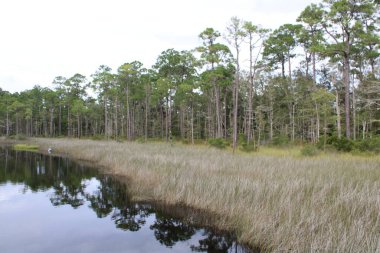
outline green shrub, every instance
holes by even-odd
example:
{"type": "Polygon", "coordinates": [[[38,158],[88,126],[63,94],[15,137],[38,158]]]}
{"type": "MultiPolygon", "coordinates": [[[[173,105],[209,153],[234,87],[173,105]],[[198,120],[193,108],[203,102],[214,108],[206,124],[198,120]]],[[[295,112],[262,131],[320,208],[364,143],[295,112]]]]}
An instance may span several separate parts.
{"type": "Polygon", "coordinates": [[[380,137],[375,137],[377,138],[373,138],[361,140],[355,142],[355,148],[360,151],[363,152],[367,152],[380,153],[380,137]]]}
{"type": "Polygon", "coordinates": [[[212,138],[214,139],[209,139],[208,142],[210,146],[215,147],[221,149],[223,149],[227,147],[228,143],[225,139],[221,138],[212,138]]]}
{"type": "Polygon", "coordinates": [[[238,143],[241,144],[246,143],[246,139],[247,139],[245,135],[241,133],[239,133],[238,136],[238,143]]]}
{"type": "Polygon", "coordinates": [[[102,135],[93,135],[92,137],[91,135],[91,140],[102,140],[106,138],[102,135]]]}
{"type": "Polygon", "coordinates": [[[289,144],[289,140],[288,136],[281,134],[282,135],[275,136],[272,141],[272,144],[276,146],[284,146],[288,144],[289,144]]]}
{"type": "Polygon", "coordinates": [[[257,150],[257,149],[256,145],[252,142],[251,141],[248,145],[246,142],[242,144],[240,148],[240,150],[244,151],[245,152],[252,152],[257,150]]]}
{"type": "MultiPolygon", "coordinates": [[[[376,154],[380,153],[380,137],[377,137],[368,139],[353,141],[343,137],[340,139],[335,135],[331,136],[329,136],[326,140],[326,148],[344,152],[351,152],[353,151],[366,153],[364,152],[376,153],[376,154]]],[[[323,149],[324,147],[324,137],[322,136],[317,144],[318,149],[323,149]]]]}
{"type": "Polygon", "coordinates": [[[304,147],[301,150],[301,154],[304,156],[315,156],[319,154],[320,152],[318,148],[316,146],[312,145],[308,145],[304,147]]]}
{"type": "MultiPolygon", "coordinates": [[[[339,140],[338,136],[334,135],[332,136],[327,137],[326,142],[326,148],[330,149],[332,148],[338,151],[346,152],[350,152],[355,149],[355,142],[344,137],[341,137],[339,140]]],[[[324,147],[324,137],[322,136],[319,141],[317,145],[318,148],[323,149],[324,147]]]]}
{"type": "Polygon", "coordinates": [[[187,144],[191,144],[191,141],[187,139],[182,139],[182,144],[189,145],[187,144]]]}
{"type": "Polygon", "coordinates": [[[238,137],[238,143],[240,147],[238,148],[241,150],[245,152],[251,152],[256,150],[256,145],[251,141],[248,145],[246,136],[243,134],[239,134],[238,137]]]}
{"type": "Polygon", "coordinates": [[[140,137],[135,140],[137,143],[146,143],[145,137],[140,137]]]}
{"type": "Polygon", "coordinates": [[[194,144],[199,144],[197,145],[202,144],[206,144],[205,140],[201,139],[194,139],[194,144]]]}
{"type": "Polygon", "coordinates": [[[19,134],[15,135],[9,136],[9,139],[16,140],[25,140],[28,138],[23,134],[19,134]]]}
{"type": "Polygon", "coordinates": [[[332,144],[338,151],[349,152],[353,150],[355,146],[353,141],[350,140],[344,137],[343,137],[340,139],[338,138],[334,140],[334,142],[332,144]]]}

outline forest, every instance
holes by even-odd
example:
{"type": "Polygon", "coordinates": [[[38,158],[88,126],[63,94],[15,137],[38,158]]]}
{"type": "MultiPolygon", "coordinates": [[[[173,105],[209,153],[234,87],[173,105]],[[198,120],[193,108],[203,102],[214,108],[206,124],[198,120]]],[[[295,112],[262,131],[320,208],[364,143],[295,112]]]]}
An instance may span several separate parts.
{"type": "Polygon", "coordinates": [[[152,67],[145,67],[140,61],[132,61],[123,64],[115,70],[103,64],[88,77],[78,73],[70,77],[58,76],[52,80],[51,89],[36,85],[32,89],[14,93],[0,89],[0,135],[13,138],[32,137],[61,137],[148,141],[146,140],[180,141],[193,144],[205,140],[214,145],[231,145],[234,151],[237,147],[255,150],[259,145],[289,143],[326,143],[331,139],[351,141],[373,139],[380,135],[380,66],[379,53],[380,3],[376,0],[325,0],[320,4],[311,4],[300,13],[296,24],[284,24],[273,31],[251,22],[232,17],[223,33],[210,27],[199,33],[199,47],[183,51],[168,49],[161,53],[152,67]]]}

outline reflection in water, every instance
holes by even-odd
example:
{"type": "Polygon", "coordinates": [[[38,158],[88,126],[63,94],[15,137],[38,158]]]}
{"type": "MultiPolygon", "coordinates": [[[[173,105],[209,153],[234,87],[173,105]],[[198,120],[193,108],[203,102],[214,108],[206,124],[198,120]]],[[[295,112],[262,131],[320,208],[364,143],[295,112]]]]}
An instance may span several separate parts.
{"type": "MultiPolygon", "coordinates": [[[[230,249],[238,246],[239,245],[235,245],[235,243],[223,236],[215,234],[213,232],[209,232],[205,234],[206,238],[199,240],[199,245],[197,246],[192,245],[191,248],[193,251],[200,252],[221,252],[219,253],[225,252],[229,252],[228,249],[230,249]]],[[[237,247],[235,252],[242,252],[237,250],[237,247]]]]}
{"type": "Polygon", "coordinates": [[[182,222],[172,218],[166,218],[156,214],[156,220],[155,224],[149,227],[154,230],[154,234],[157,240],[162,244],[168,247],[172,247],[176,242],[189,240],[196,232],[195,228],[182,222]]]}
{"type": "MultiPolygon", "coordinates": [[[[161,246],[160,252],[174,251],[177,244],[181,244],[177,252],[249,252],[245,248],[235,243],[231,236],[218,234],[208,229],[201,229],[194,226],[177,218],[168,216],[168,214],[156,209],[151,204],[131,202],[126,190],[126,186],[118,181],[114,177],[100,174],[95,169],[74,163],[65,158],[58,158],[29,152],[13,151],[2,148],[0,152],[0,193],[3,185],[10,183],[23,186],[23,193],[31,192],[35,193],[42,192],[48,192],[48,197],[53,207],[72,206],[72,210],[87,207],[95,213],[97,218],[107,218],[114,223],[115,227],[121,231],[136,232],[140,230],[152,231],[151,243],[158,242],[161,246]],[[181,242],[187,242],[185,251],[181,242]]],[[[0,208],[2,207],[0,198],[0,208]]],[[[0,251],[4,249],[0,246],[0,251]]]]}

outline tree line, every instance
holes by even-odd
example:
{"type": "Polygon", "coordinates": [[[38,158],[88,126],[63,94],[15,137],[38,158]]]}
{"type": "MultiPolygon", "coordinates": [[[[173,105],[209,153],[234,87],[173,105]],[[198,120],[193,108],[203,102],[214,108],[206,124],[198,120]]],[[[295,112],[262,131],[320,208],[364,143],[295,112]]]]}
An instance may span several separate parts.
{"type": "Polygon", "coordinates": [[[7,136],[56,136],[105,138],[135,140],[160,139],[170,141],[174,138],[190,143],[200,140],[230,140],[234,149],[239,145],[256,147],[261,144],[282,140],[294,142],[298,141],[315,143],[327,136],[335,135],[339,138],[354,139],[366,139],[380,134],[379,8],[379,0],[324,0],[319,4],[311,4],[300,13],[296,24],[284,24],[273,31],[235,17],[231,18],[223,34],[212,28],[207,28],[199,34],[200,42],[198,48],[182,51],[167,49],[161,53],[152,67],[147,69],[139,60],[123,64],[115,71],[102,64],[89,78],[77,73],[71,77],[58,76],[52,81],[53,89],[36,86],[29,90],[13,94],[0,89],[0,134],[7,136]]]}

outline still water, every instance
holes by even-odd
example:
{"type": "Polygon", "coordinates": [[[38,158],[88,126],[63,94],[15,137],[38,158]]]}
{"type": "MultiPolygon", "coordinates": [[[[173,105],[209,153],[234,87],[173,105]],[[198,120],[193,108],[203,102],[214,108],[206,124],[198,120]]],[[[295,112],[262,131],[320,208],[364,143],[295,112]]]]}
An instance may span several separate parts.
{"type": "Polygon", "coordinates": [[[30,252],[171,252],[233,252],[246,253],[250,252],[242,246],[236,243],[231,235],[218,233],[208,228],[203,228],[173,216],[162,208],[158,208],[151,204],[131,202],[127,192],[127,186],[119,182],[113,177],[99,173],[96,169],[87,167],[73,162],[66,158],[60,158],[28,152],[15,151],[0,147],[0,253],[30,252]]]}

